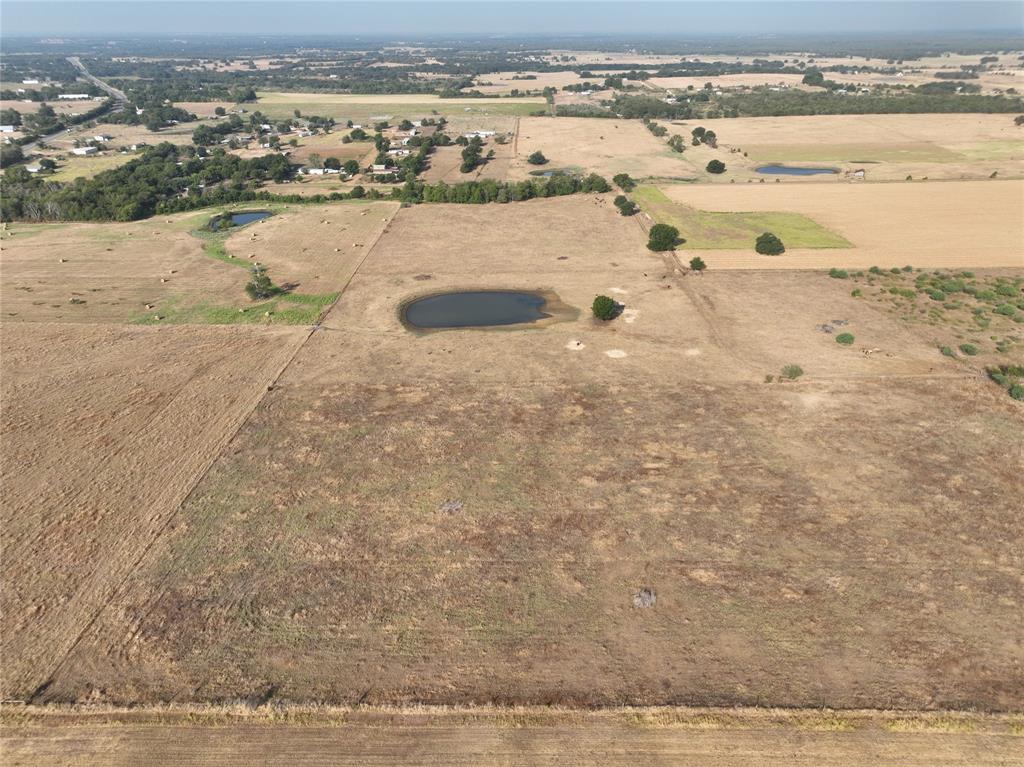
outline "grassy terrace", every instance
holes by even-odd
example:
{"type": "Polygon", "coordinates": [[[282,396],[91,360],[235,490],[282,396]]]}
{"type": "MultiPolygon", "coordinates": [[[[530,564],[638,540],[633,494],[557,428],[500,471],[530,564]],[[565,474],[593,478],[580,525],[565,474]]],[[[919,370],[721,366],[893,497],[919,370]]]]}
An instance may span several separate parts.
{"type": "Polygon", "coordinates": [[[683,249],[731,249],[752,248],[756,237],[769,230],[779,236],[788,248],[852,248],[851,243],[802,214],[789,212],[715,212],[703,211],[672,201],[655,186],[639,186],[634,193],[634,198],[655,221],[675,226],[686,240],[683,249]]]}

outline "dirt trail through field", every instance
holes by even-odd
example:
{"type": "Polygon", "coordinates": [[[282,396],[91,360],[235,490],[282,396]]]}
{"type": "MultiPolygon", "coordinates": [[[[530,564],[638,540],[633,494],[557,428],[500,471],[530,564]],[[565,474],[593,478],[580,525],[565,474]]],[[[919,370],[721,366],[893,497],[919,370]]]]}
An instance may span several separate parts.
{"type": "Polygon", "coordinates": [[[1019,738],[1009,733],[1004,723],[975,730],[976,722],[967,721],[961,730],[894,731],[855,713],[851,721],[842,712],[797,712],[791,721],[772,721],[755,713],[749,720],[716,725],[716,712],[664,724],[660,718],[678,710],[636,710],[630,713],[594,711],[476,713],[459,709],[439,716],[421,712],[354,711],[331,722],[315,714],[303,723],[275,723],[256,714],[208,722],[151,719],[144,711],[133,720],[115,716],[112,722],[89,716],[76,723],[63,716],[13,723],[5,728],[2,741],[9,765],[208,765],[249,767],[254,764],[327,765],[565,765],[698,764],[713,767],[818,767],[893,764],[928,767],[938,764],[979,766],[1020,764],[1019,738]]]}

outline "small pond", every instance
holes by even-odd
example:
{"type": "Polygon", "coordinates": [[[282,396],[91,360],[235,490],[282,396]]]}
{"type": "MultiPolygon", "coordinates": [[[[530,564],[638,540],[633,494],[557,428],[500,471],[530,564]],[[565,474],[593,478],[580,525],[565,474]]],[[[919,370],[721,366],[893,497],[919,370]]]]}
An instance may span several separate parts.
{"type": "Polygon", "coordinates": [[[756,168],[756,172],[764,174],[806,176],[824,174],[836,174],[840,171],[834,168],[814,167],[796,167],[781,165],[766,165],[756,168]]]}
{"type": "Polygon", "coordinates": [[[553,316],[543,310],[549,301],[539,293],[516,291],[487,290],[443,293],[418,299],[406,305],[402,312],[402,318],[408,325],[418,329],[501,326],[535,322],[553,316]]]}
{"type": "Polygon", "coordinates": [[[229,218],[225,215],[214,217],[210,223],[210,228],[215,231],[223,227],[223,222],[230,219],[230,225],[234,227],[241,226],[264,219],[272,215],[270,211],[246,211],[231,214],[229,218]]]}

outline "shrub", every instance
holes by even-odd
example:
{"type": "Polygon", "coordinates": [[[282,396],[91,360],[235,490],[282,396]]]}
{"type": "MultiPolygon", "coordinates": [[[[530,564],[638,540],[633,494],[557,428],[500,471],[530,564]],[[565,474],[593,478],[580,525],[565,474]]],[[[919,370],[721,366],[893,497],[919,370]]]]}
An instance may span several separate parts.
{"type": "Polygon", "coordinates": [[[946,299],[946,295],[941,291],[933,288],[927,291],[930,298],[935,301],[943,301],[946,299]]]}
{"type": "Polygon", "coordinates": [[[842,279],[846,279],[850,276],[847,271],[842,269],[833,268],[829,270],[829,275],[831,278],[842,279]]]}
{"type": "Polygon", "coordinates": [[[1015,313],[1015,307],[1007,302],[1006,304],[1002,304],[993,310],[994,313],[1009,317],[1012,317],[1015,313]]]}
{"type": "Polygon", "coordinates": [[[647,247],[653,251],[664,251],[673,249],[680,241],[679,232],[675,227],[665,224],[655,224],[651,229],[649,233],[649,241],[647,247]]]}
{"type": "Polygon", "coordinates": [[[795,380],[804,374],[803,370],[799,365],[793,364],[785,365],[781,370],[781,377],[790,380],[795,380]]]}
{"type": "Polygon", "coordinates": [[[1016,400],[1020,401],[1024,401],[1024,385],[1018,383],[1013,385],[1009,389],[1009,393],[1010,397],[1016,400]]]}
{"type": "Polygon", "coordinates": [[[549,161],[539,149],[527,157],[527,162],[534,165],[541,165],[545,164],[549,161]]]}
{"type": "Polygon", "coordinates": [[[618,310],[618,306],[612,298],[604,295],[597,295],[594,300],[592,306],[593,315],[599,320],[606,321],[613,319],[616,315],[618,310]]]}
{"type": "Polygon", "coordinates": [[[708,267],[701,257],[693,257],[689,263],[691,270],[701,273],[708,267]]]}
{"type": "Polygon", "coordinates": [[[966,355],[971,356],[977,355],[979,351],[978,347],[970,343],[966,343],[959,346],[960,351],[966,355]]]}
{"type": "Polygon", "coordinates": [[[1000,296],[1011,297],[1018,294],[1019,290],[1010,284],[1004,283],[1000,283],[995,286],[995,293],[1000,296]]]}
{"type": "Polygon", "coordinates": [[[842,345],[847,346],[851,345],[855,342],[855,337],[849,333],[842,333],[836,336],[836,342],[842,345]]]}
{"type": "Polygon", "coordinates": [[[773,233],[766,232],[757,237],[755,245],[755,249],[757,253],[770,256],[782,254],[785,250],[784,246],[781,240],[773,233]]]}
{"type": "Polygon", "coordinates": [[[882,269],[877,266],[871,266],[868,271],[872,274],[880,275],[884,273],[883,272],[882,269]]]}
{"type": "Polygon", "coordinates": [[[726,170],[726,166],[722,161],[715,159],[709,162],[706,167],[706,171],[713,174],[723,174],[726,170]]]}
{"type": "Polygon", "coordinates": [[[851,292],[851,296],[856,298],[862,296],[862,291],[860,288],[856,288],[851,292]]]}
{"type": "Polygon", "coordinates": [[[941,346],[940,349],[941,354],[948,357],[955,358],[956,354],[952,348],[948,346],[941,346]]]}
{"type": "Polygon", "coordinates": [[[628,192],[633,190],[637,184],[627,173],[621,173],[614,176],[612,181],[624,191],[628,192]]]}

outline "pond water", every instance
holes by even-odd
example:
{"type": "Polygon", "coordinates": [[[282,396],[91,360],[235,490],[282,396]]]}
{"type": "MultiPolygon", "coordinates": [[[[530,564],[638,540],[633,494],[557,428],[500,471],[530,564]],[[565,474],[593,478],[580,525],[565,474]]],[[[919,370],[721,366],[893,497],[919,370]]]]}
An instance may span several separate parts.
{"type": "MultiPolygon", "coordinates": [[[[231,214],[230,219],[232,226],[242,226],[260,220],[264,219],[272,215],[270,211],[248,211],[231,214]]],[[[210,225],[211,229],[216,230],[222,227],[225,217],[219,216],[212,220],[210,225]]]]}
{"type": "Polygon", "coordinates": [[[548,300],[537,293],[495,290],[491,291],[472,291],[445,293],[416,300],[406,306],[403,312],[403,318],[410,326],[421,329],[500,326],[534,322],[552,316],[543,310],[548,300]]]}
{"type": "Polygon", "coordinates": [[[782,165],[765,165],[757,168],[756,172],[764,174],[805,176],[823,174],[837,174],[839,171],[833,168],[817,167],[794,167],[782,165]]]}

